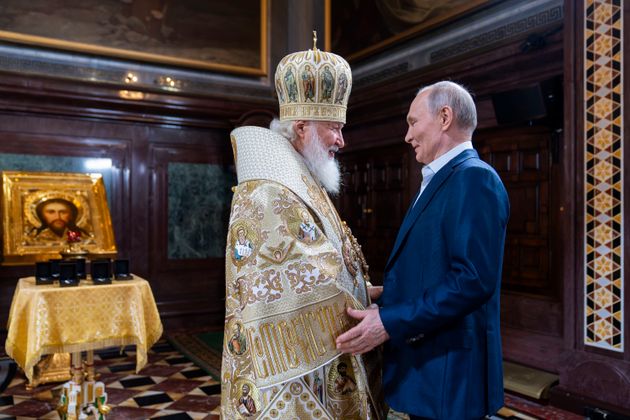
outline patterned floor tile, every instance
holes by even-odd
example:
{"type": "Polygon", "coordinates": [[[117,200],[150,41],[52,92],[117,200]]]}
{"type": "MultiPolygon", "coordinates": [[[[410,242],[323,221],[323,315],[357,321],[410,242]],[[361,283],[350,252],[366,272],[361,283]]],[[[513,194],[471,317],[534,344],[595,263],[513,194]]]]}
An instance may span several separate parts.
{"type": "Polygon", "coordinates": [[[35,394],[41,393],[55,388],[59,384],[46,384],[38,386],[35,390],[27,390],[25,384],[26,386],[26,381],[19,381],[17,385],[12,384],[4,391],[2,395],[24,396],[26,397],[33,398],[35,394]]]}
{"type": "Polygon", "coordinates": [[[53,411],[49,413],[37,419],[40,420],[59,420],[59,414],[55,411],[53,411]]]}
{"type": "Polygon", "coordinates": [[[108,387],[106,385],[106,391],[108,395],[108,405],[118,405],[127,400],[128,400],[141,393],[141,391],[139,391],[128,389],[120,389],[108,387]]]}
{"type": "Polygon", "coordinates": [[[95,358],[102,360],[107,360],[124,358],[128,358],[128,354],[123,350],[122,352],[117,348],[114,348],[105,350],[99,351],[94,352],[95,358]]]}
{"type": "Polygon", "coordinates": [[[167,393],[163,392],[148,391],[142,393],[138,395],[133,398],[138,407],[144,407],[157,409],[159,410],[164,409],[174,401],[167,393]]]}
{"type": "Polygon", "coordinates": [[[182,366],[158,365],[149,365],[143,369],[138,373],[141,375],[154,376],[169,377],[177,373],[182,370],[182,366]]]}
{"type": "Polygon", "coordinates": [[[207,413],[195,412],[186,412],[189,416],[195,420],[201,420],[206,419],[208,415],[207,413]]]}
{"type": "Polygon", "coordinates": [[[157,383],[150,377],[144,376],[137,376],[133,375],[135,376],[119,380],[119,383],[125,388],[140,388],[148,386],[152,386],[157,383]]]}
{"type": "Polygon", "coordinates": [[[190,412],[190,411],[194,412],[209,413],[220,404],[220,395],[212,396],[207,396],[187,395],[169,406],[169,409],[174,410],[178,410],[190,412]]]}
{"type": "Polygon", "coordinates": [[[106,386],[111,383],[118,381],[121,377],[121,374],[114,373],[101,371],[97,374],[96,379],[97,380],[103,382],[106,386]]]}
{"type": "Polygon", "coordinates": [[[165,361],[171,365],[186,364],[192,364],[192,362],[187,358],[183,356],[176,356],[174,357],[166,358],[165,361]]]}
{"type": "Polygon", "coordinates": [[[221,390],[221,386],[220,382],[215,384],[202,386],[198,388],[206,395],[211,395],[220,394],[221,390]]]}
{"type": "MultiPolygon", "coordinates": [[[[13,405],[16,405],[24,401],[30,400],[32,398],[29,396],[16,396],[18,395],[14,396],[13,395],[14,403],[13,405]]],[[[2,409],[1,407],[0,410],[2,409]]]]}
{"type": "Polygon", "coordinates": [[[33,390],[34,393],[33,393],[31,398],[38,400],[52,400],[52,399],[57,397],[59,393],[56,393],[54,389],[45,390],[41,392],[40,392],[39,393],[37,389],[33,390]]]}
{"type": "Polygon", "coordinates": [[[181,412],[169,410],[163,410],[156,416],[152,417],[153,419],[170,420],[189,420],[194,418],[184,412],[181,412]]]}
{"type": "Polygon", "coordinates": [[[158,410],[143,408],[142,408],[115,406],[106,418],[113,420],[117,419],[134,420],[145,420],[155,415],[158,411],[158,410]]]}
{"type": "Polygon", "coordinates": [[[18,386],[21,384],[25,384],[26,382],[26,378],[22,375],[17,375],[17,376],[13,378],[8,387],[9,388],[13,387],[18,386]]]}
{"type": "Polygon", "coordinates": [[[108,366],[108,370],[113,373],[128,372],[135,372],[136,367],[136,363],[134,361],[133,363],[129,363],[110,365],[108,366]]]}
{"type": "Polygon", "coordinates": [[[187,379],[195,379],[202,380],[200,379],[208,380],[205,378],[212,378],[205,371],[196,367],[192,368],[188,368],[178,372],[182,375],[187,379]]]}
{"type": "Polygon", "coordinates": [[[56,404],[51,401],[26,400],[18,404],[1,410],[0,413],[5,415],[16,416],[33,417],[40,418],[47,414],[55,408],[56,404]]]}
{"type": "Polygon", "coordinates": [[[176,350],[169,342],[164,340],[155,344],[152,348],[152,352],[157,353],[172,352],[176,352],[176,350]]]}
{"type": "Polygon", "coordinates": [[[148,356],[148,364],[155,364],[159,362],[161,362],[165,363],[164,360],[167,357],[171,357],[179,353],[173,353],[173,355],[171,356],[167,353],[168,354],[161,354],[149,353],[148,356]]]}
{"type": "MultiPolygon", "coordinates": [[[[216,380],[206,376],[188,359],[167,345],[161,345],[157,354],[152,348],[148,355],[149,363],[139,374],[122,371],[117,372],[109,370],[113,366],[132,365],[135,371],[135,359],[128,356],[134,352],[128,348],[124,350],[125,356],[118,358],[111,356],[119,353],[121,349],[112,349],[105,352],[105,359],[100,359],[103,353],[95,355],[95,364],[99,380],[105,382],[108,395],[108,404],[112,409],[107,420],[142,420],[152,418],[173,419],[220,420],[220,392],[221,384],[216,380]]],[[[31,392],[25,389],[26,382],[23,372],[19,372],[4,393],[0,394],[0,420],[30,420],[57,419],[58,415],[55,410],[62,384],[49,384],[41,385],[31,392]]],[[[511,404],[523,410],[518,413],[533,414],[533,417],[572,420],[576,418],[567,413],[561,413],[544,407],[534,410],[527,401],[506,396],[506,404],[511,404]]]]}
{"type": "Polygon", "coordinates": [[[152,391],[173,392],[184,394],[187,394],[194,389],[202,386],[204,382],[195,380],[191,380],[173,379],[169,378],[159,384],[155,385],[150,388],[152,391]]]}
{"type": "MultiPolygon", "coordinates": [[[[197,420],[215,418],[212,409],[216,411],[220,400],[219,396],[208,397],[213,390],[221,391],[217,381],[208,376],[165,341],[150,350],[146,367],[136,374],[135,369],[135,350],[127,346],[120,354],[120,347],[95,352],[94,363],[98,380],[105,383],[108,396],[108,404],[112,409],[107,420],[160,418],[171,419],[192,419],[197,420]],[[184,370],[192,379],[180,374],[184,370]],[[187,398],[189,394],[194,394],[192,398],[187,398]],[[178,404],[174,409],[172,404],[178,404]]],[[[55,409],[62,385],[58,383],[41,385],[29,392],[25,387],[26,382],[23,372],[19,372],[4,393],[0,394],[0,420],[11,419],[22,420],[59,419],[55,409]]]]}

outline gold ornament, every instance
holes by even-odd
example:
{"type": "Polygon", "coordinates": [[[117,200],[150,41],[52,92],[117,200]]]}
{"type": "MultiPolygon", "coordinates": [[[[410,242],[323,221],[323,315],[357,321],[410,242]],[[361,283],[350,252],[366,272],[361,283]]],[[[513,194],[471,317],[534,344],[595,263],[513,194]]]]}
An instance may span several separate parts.
{"type": "Polygon", "coordinates": [[[352,73],[349,65],[343,58],[336,54],[319,50],[316,46],[317,36],[314,30],[313,49],[290,54],[284,57],[277,66],[275,77],[275,84],[280,104],[280,120],[310,120],[329,121],[345,123],[347,106],[352,84],[352,73]]]}

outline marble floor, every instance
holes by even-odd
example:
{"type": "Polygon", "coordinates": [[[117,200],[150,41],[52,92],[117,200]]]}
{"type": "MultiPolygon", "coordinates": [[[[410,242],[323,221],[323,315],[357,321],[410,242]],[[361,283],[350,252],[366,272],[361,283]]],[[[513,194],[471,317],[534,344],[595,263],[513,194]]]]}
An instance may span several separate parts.
{"type": "MultiPolygon", "coordinates": [[[[175,349],[165,340],[161,340],[150,349],[148,365],[137,374],[135,372],[135,354],[133,347],[125,348],[122,353],[116,348],[95,352],[95,367],[100,376],[99,380],[105,383],[108,396],[108,404],[113,408],[107,418],[111,420],[121,419],[130,420],[152,419],[156,418],[173,420],[186,419],[219,419],[220,383],[214,379],[175,349]]],[[[0,420],[5,419],[27,420],[36,419],[59,419],[55,408],[59,397],[61,384],[44,384],[31,391],[25,389],[26,380],[22,372],[18,371],[9,386],[0,396],[0,420]]],[[[492,419],[511,419],[532,420],[536,419],[577,420],[585,417],[551,407],[538,404],[506,393],[506,407],[492,419]]],[[[407,419],[407,416],[391,412],[389,418],[393,420],[407,419]]]]}
{"type": "MultiPolygon", "coordinates": [[[[167,341],[162,340],[151,348],[148,365],[136,375],[135,371],[135,354],[132,348],[126,348],[121,354],[119,349],[111,349],[95,352],[95,366],[100,375],[99,381],[104,381],[108,395],[108,404],[113,407],[107,418],[111,420],[119,419],[136,420],[155,418],[172,420],[187,419],[219,419],[220,384],[176,350],[167,341]]],[[[59,419],[55,409],[60,391],[61,384],[47,384],[38,386],[32,392],[25,389],[26,380],[23,373],[19,372],[8,387],[0,396],[0,419],[59,419]]]]}

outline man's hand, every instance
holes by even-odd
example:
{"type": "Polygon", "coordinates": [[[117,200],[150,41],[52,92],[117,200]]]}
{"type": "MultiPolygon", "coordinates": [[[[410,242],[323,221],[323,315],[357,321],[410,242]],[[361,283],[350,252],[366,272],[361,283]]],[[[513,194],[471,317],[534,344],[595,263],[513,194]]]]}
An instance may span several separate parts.
{"type": "Polygon", "coordinates": [[[380,318],[378,306],[372,303],[366,310],[356,310],[351,308],[347,308],[348,315],[355,319],[360,320],[359,324],[338,337],[336,341],[337,348],[345,353],[360,354],[366,353],[389,339],[389,336],[384,327],[380,318]]]}
{"type": "Polygon", "coordinates": [[[383,286],[372,286],[368,287],[368,293],[372,301],[376,300],[382,295],[383,291],[383,286]]]}

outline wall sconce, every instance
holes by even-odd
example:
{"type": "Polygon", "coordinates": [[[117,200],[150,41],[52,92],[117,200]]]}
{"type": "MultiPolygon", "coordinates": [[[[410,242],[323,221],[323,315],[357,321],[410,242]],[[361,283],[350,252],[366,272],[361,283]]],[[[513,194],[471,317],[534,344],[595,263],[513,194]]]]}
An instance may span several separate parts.
{"type": "Polygon", "coordinates": [[[135,83],[139,80],[138,79],[137,75],[131,72],[128,72],[125,77],[124,80],[125,83],[135,83]]]}
{"type": "Polygon", "coordinates": [[[124,99],[131,100],[140,100],[144,99],[144,93],[136,91],[124,90],[120,90],[119,92],[119,96],[124,99]]]}
{"type": "Polygon", "coordinates": [[[155,83],[166,89],[180,89],[182,85],[182,82],[169,76],[162,76],[155,80],[155,83]]]}

